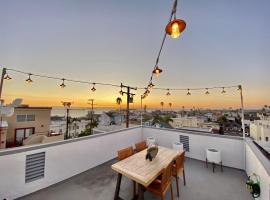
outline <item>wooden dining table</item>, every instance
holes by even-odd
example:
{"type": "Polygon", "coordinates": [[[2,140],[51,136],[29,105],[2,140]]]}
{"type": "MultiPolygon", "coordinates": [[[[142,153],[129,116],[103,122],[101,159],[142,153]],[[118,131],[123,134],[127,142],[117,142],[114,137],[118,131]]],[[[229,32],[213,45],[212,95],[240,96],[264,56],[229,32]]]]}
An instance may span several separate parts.
{"type": "Polygon", "coordinates": [[[156,157],[152,161],[146,160],[147,149],[146,149],[112,165],[112,169],[118,173],[117,183],[115,193],[114,200],[120,200],[119,194],[122,176],[122,175],[127,177],[132,180],[138,183],[138,196],[132,198],[142,200],[144,199],[144,188],[148,186],[161,174],[162,170],[170,164],[178,155],[182,153],[182,152],[164,147],[158,145],[158,153],[156,157]]]}

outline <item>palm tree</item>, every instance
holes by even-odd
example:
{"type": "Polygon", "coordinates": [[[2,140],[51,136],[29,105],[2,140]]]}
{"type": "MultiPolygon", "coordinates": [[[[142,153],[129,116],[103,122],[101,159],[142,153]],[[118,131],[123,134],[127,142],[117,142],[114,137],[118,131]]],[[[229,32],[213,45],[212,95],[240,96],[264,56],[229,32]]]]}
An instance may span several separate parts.
{"type": "Polygon", "coordinates": [[[171,101],[169,104],[170,110],[172,106],[172,105],[171,101]]]}
{"type": "Polygon", "coordinates": [[[144,111],[145,113],[147,109],[147,105],[144,105],[144,111]]]}
{"type": "Polygon", "coordinates": [[[76,137],[77,135],[77,122],[78,122],[81,120],[79,119],[75,117],[75,118],[68,119],[71,121],[69,123],[73,125],[74,126],[72,126],[75,131],[73,135],[73,137],[76,137]]]}
{"type": "MultiPolygon", "coordinates": [[[[116,102],[119,106],[119,114],[121,114],[121,107],[122,99],[119,97],[117,97],[116,100],[116,102]]],[[[121,125],[122,123],[122,116],[120,116],[121,118],[121,125]]]]}
{"type": "Polygon", "coordinates": [[[163,111],[164,102],[160,102],[160,104],[162,108],[163,111]]]}
{"type": "Polygon", "coordinates": [[[98,120],[94,118],[94,119],[87,124],[85,130],[84,130],[77,136],[80,137],[81,137],[93,134],[93,129],[98,126],[98,120]]]}
{"type": "Polygon", "coordinates": [[[117,97],[116,100],[117,105],[119,105],[119,112],[121,112],[121,107],[122,99],[119,97],[117,97]]]}
{"type": "Polygon", "coordinates": [[[162,125],[162,124],[164,125],[165,124],[170,127],[170,126],[169,122],[173,122],[173,118],[172,120],[171,116],[167,115],[163,117],[159,115],[154,115],[152,123],[152,125],[158,124],[162,125]]]}

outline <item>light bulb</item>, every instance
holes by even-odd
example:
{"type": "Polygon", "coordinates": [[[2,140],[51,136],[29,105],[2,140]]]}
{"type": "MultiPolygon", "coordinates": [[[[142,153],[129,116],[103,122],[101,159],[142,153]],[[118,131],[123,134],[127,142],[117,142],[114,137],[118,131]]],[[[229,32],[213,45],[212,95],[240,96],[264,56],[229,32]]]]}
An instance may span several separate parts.
{"type": "Polygon", "coordinates": [[[180,32],[179,25],[177,22],[175,22],[172,24],[172,28],[171,37],[174,38],[174,39],[179,37],[180,36],[180,32]]]}

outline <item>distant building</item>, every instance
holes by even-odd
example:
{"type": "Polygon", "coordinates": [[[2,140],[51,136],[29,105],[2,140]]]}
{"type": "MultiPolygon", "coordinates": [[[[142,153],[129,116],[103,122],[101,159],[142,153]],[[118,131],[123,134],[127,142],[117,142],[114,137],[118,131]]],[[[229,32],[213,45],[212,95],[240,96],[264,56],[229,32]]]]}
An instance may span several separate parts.
{"type": "Polygon", "coordinates": [[[250,136],[256,140],[261,141],[270,142],[270,120],[256,120],[252,122],[250,122],[250,136]]]}
{"type": "Polygon", "coordinates": [[[0,149],[2,149],[6,148],[6,140],[8,125],[6,121],[1,121],[0,124],[0,149]]]}
{"type": "MultiPolygon", "coordinates": [[[[124,117],[122,113],[110,111],[111,112],[104,112],[100,115],[99,120],[99,124],[102,126],[107,126],[116,124],[120,124],[124,121],[124,117]]],[[[130,119],[132,119],[132,115],[130,115],[130,119]]]]}
{"type": "Polygon", "coordinates": [[[9,147],[16,146],[20,146],[23,144],[23,140],[24,140],[32,135],[48,135],[49,132],[50,122],[51,107],[30,107],[25,105],[25,106],[16,107],[12,116],[10,117],[3,117],[3,118],[7,123],[6,146],[9,147]]]}
{"type": "MultiPolygon", "coordinates": [[[[69,123],[68,130],[69,137],[77,137],[81,132],[85,130],[87,126],[90,122],[90,120],[81,120],[77,121],[73,121],[72,123],[69,123]]],[[[52,121],[50,127],[50,135],[54,135],[65,134],[66,132],[66,121],[52,121]]]]}
{"type": "Polygon", "coordinates": [[[200,123],[201,125],[204,121],[204,119],[196,117],[179,117],[177,118],[172,118],[173,122],[170,122],[170,125],[174,128],[189,127],[198,128],[200,123]]]}

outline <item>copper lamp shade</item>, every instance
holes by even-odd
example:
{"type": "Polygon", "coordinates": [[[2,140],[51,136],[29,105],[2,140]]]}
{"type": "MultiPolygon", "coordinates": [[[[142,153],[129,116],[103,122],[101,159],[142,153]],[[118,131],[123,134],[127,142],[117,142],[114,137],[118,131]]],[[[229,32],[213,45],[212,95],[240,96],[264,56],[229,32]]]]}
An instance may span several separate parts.
{"type": "Polygon", "coordinates": [[[167,34],[172,36],[173,29],[173,25],[177,24],[178,25],[179,33],[183,32],[186,27],[186,22],[183,20],[179,19],[175,19],[173,20],[169,23],[167,24],[166,28],[166,32],[167,34]]]}

